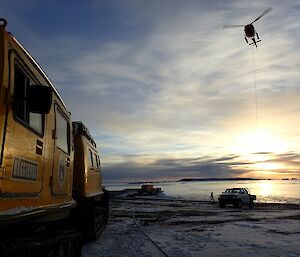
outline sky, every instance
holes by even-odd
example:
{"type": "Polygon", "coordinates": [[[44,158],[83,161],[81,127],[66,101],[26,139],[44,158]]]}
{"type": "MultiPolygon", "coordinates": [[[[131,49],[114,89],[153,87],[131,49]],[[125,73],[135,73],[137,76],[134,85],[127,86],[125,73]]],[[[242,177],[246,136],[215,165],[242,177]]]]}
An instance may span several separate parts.
{"type": "Polygon", "coordinates": [[[91,132],[97,144],[101,157],[104,181],[140,181],[173,180],[182,178],[239,177],[264,178],[300,178],[300,75],[300,19],[300,2],[296,0],[237,1],[147,0],[99,0],[75,1],[1,0],[0,16],[8,20],[8,28],[40,64],[61,95],[72,114],[72,120],[82,120],[91,132]],[[231,24],[244,25],[250,23],[269,7],[274,9],[254,24],[262,41],[258,43],[258,49],[245,44],[243,28],[222,29],[224,25],[231,24]]]}

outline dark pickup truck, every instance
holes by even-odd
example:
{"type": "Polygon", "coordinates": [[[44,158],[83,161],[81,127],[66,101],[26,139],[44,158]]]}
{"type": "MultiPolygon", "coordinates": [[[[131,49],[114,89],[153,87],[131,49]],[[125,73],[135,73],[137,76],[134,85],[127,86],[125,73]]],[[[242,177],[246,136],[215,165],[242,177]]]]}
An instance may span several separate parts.
{"type": "Polygon", "coordinates": [[[253,201],[256,200],[256,195],[251,195],[248,189],[244,188],[229,188],[231,189],[226,189],[226,191],[221,194],[218,199],[219,203],[219,206],[222,208],[226,207],[227,204],[233,204],[234,207],[242,208],[242,206],[246,204],[247,205],[250,207],[254,206],[253,205],[253,201]]]}

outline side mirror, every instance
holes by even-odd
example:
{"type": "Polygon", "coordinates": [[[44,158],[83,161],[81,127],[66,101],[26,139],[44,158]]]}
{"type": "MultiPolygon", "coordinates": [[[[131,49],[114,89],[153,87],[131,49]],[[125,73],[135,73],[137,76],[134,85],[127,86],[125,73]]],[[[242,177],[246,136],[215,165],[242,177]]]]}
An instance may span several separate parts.
{"type": "Polygon", "coordinates": [[[43,114],[48,114],[50,110],[52,103],[52,90],[50,87],[39,85],[32,85],[27,87],[26,96],[27,109],[29,112],[43,114]]]}

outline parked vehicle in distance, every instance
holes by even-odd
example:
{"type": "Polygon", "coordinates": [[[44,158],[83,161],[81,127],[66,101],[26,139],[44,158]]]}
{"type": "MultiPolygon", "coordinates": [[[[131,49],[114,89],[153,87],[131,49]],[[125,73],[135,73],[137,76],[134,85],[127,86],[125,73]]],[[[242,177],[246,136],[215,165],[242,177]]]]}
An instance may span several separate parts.
{"type": "Polygon", "coordinates": [[[158,195],[162,193],[163,191],[162,192],[161,188],[154,187],[154,185],[149,184],[145,184],[141,186],[141,189],[139,189],[138,194],[139,195],[144,195],[149,196],[158,195]]]}
{"type": "Polygon", "coordinates": [[[221,208],[225,208],[227,204],[233,204],[234,207],[242,208],[242,206],[246,204],[247,205],[252,208],[254,200],[256,200],[256,195],[251,195],[249,191],[249,189],[243,188],[229,188],[231,189],[226,189],[226,191],[221,194],[218,199],[219,203],[219,205],[221,208]]]}

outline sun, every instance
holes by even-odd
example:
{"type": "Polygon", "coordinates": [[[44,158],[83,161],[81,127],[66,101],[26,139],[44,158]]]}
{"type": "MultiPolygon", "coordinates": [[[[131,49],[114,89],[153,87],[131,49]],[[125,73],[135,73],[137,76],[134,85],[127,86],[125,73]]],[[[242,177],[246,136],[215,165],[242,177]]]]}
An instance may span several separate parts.
{"type": "Polygon", "coordinates": [[[265,171],[278,170],[283,167],[282,166],[280,163],[270,162],[258,162],[254,164],[253,167],[256,170],[265,171]]]}
{"type": "MultiPolygon", "coordinates": [[[[271,131],[263,130],[259,130],[257,131],[253,131],[241,134],[236,137],[233,151],[241,155],[247,155],[255,153],[268,153],[266,152],[275,153],[280,153],[288,151],[288,146],[287,142],[283,139],[276,137],[271,131]]],[[[256,161],[260,161],[258,155],[256,161]]]]}
{"type": "Polygon", "coordinates": [[[234,141],[233,148],[234,153],[238,154],[242,160],[248,163],[241,166],[236,166],[236,168],[244,168],[251,172],[252,177],[254,173],[258,177],[278,177],[281,171],[287,168],[285,163],[276,162],[275,157],[278,154],[288,152],[289,148],[288,141],[275,135],[271,130],[263,129],[255,131],[249,131],[245,133],[241,133],[237,135],[234,141]]]}

